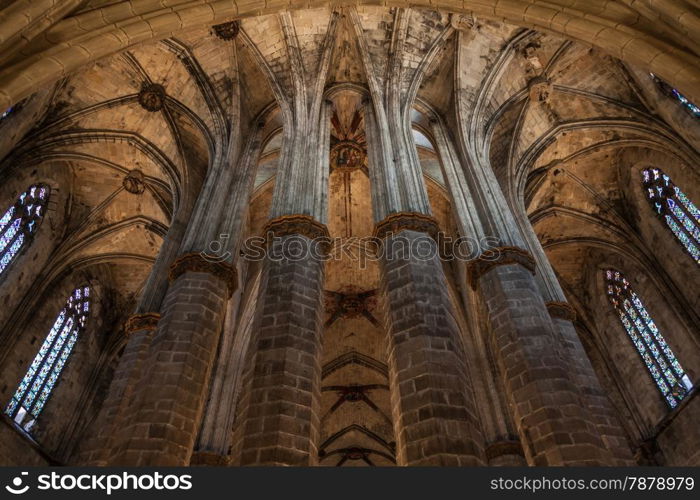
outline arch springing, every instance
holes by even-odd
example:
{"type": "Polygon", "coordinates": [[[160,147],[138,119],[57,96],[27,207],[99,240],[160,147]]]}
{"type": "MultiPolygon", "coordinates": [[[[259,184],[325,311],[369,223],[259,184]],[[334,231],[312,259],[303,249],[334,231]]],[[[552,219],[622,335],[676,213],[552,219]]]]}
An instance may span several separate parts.
{"type": "Polygon", "coordinates": [[[647,192],[647,198],[656,212],[666,223],[678,240],[695,261],[700,265],[700,210],[690,200],[681,189],[673,183],[668,175],[658,168],[648,168],[643,171],[643,185],[647,192]]]}
{"type": "Polygon", "coordinates": [[[74,290],[68,298],[64,307],[59,313],[51,329],[5,410],[6,414],[27,431],[32,428],[48,400],[71,353],[77,340],[84,330],[86,325],[89,310],[90,296],[90,286],[80,286],[74,290]]]}
{"type": "Polygon", "coordinates": [[[6,211],[0,220],[0,276],[4,272],[23,247],[27,245],[36,233],[46,210],[50,192],[49,186],[42,184],[36,184],[31,186],[17,198],[16,202],[6,211]]]}
{"type": "Polygon", "coordinates": [[[628,335],[632,341],[655,383],[669,406],[675,408],[694,386],[654,322],[640,299],[632,289],[627,279],[618,271],[610,269],[605,272],[605,277],[608,297],[628,335]]]}

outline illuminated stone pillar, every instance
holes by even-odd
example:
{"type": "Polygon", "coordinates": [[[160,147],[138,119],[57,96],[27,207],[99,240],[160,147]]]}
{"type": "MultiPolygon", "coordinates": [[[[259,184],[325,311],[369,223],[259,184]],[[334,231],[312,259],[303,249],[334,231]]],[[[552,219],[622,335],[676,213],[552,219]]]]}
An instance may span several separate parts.
{"type": "MultiPolygon", "coordinates": [[[[273,198],[271,218],[265,229],[267,248],[248,358],[244,376],[235,433],[233,463],[241,465],[315,465],[318,460],[321,368],[320,367],[325,253],[328,249],[328,231],[326,227],[329,165],[331,102],[323,102],[318,110],[304,108],[293,111],[297,120],[287,128],[273,198]]],[[[306,95],[304,89],[296,89],[300,95],[306,95]]]]}
{"type": "Polygon", "coordinates": [[[374,95],[374,102],[366,102],[364,115],[369,154],[376,236],[383,241],[382,258],[380,262],[382,298],[384,305],[393,419],[397,441],[397,464],[402,465],[448,465],[453,466],[484,465],[483,440],[474,404],[461,335],[455,316],[457,312],[450,297],[437,243],[438,227],[432,216],[421,169],[413,143],[406,140],[411,135],[397,114],[383,112],[383,103],[374,95]]]}
{"type": "MultiPolygon", "coordinates": [[[[167,286],[161,286],[157,278],[151,280],[149,290],[163,290],[164,296],[160,305],[160,318],[146,354],[139,349],[137,366],[131,366],[130,380],[134,380],[129,401],[121,401],[128,414],[122,418],[123,426],[116,426],[106,461],[108,465],[147,466],[181,466],[189,464],[200,426],[228,302],[237,285],[237,272],[232,262],[238,251],[261,142],[258,128],[252,127],[245,136],[244,147],[238,148],[231,146],[210,170],[178,251],[180,255],[169,267],[167,286]],[[209,255],[213,240],[222,244],[218,255],[209,255]]],[[[109,391],[119,397],[118,385],[109,391]]],[[[159,297],[155,293],[146,297],[159,297]]]]}

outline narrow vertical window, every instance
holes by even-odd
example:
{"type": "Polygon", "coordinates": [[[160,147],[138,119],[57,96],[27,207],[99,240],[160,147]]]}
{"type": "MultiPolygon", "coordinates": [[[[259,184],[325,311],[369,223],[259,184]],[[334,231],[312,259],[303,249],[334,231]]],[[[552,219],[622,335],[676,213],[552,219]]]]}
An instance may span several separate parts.
{"type": "Polygon", "coordinates": [[[50,191],[48,186],[41,184],[36,184],[28,188],[4,214],[0,220],[0,276],[5,271],[23,247],[29,244],[37,230],[45,213],[50,191]]]}
{"type": "Polygon", "coordinates": [[[630,284],[620,272],[615,270],[606,270],[605,275],[608,297],[627,333],[646,366],[651,376],[668,405],[672,408],[676,407],[692,388],[693,384],[655,324],[639,297],[632,289],[630,284]]]}
{"type": "Polygon", "coordinates": [[[690,200],[680,188],[674,184],[668,175],[658,168],[649,168],[642,171],[643,185],[646,190],[647,197],[658,216],[662,218],[676,238],[695,261],[700,265],[700,210],[690,200]]]}
{"type": "Polygon", "coordinates": [[[688,112],[697,118],[700,117],[700,108],[692,102],[676,89],[654,74],[650,72],[650,76],[662,93],[677,100],[688,112]]]}
{"type": "Polygon", "coordinates": [[[27,431],[31,429],[49,398],[54,387],[57,382],[79,336],[84,331],[88,315],[90,291],[89,286],[82,286],[75,289],[66,302],[65,306],[59,313],[51,329],[5,410],[6,414],[27,431]]]}

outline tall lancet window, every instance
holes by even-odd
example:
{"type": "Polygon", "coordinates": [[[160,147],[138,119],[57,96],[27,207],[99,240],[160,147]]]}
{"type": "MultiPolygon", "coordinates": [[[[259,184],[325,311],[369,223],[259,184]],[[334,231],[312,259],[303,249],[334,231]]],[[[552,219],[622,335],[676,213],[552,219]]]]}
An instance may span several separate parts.
{"type": "Polygon", "coordinates": [[[69,357],[78,338],[84,331],[88,315],[90,298],[90,290],[88,286],[82,286],[75,289],[68,298],[64,307],[59,313],[52,327],[12,398],[5,410],[6,414],[27,431],[31,429],[49,398],[69,357]]]}
{"type": "Polygon", "coordinates": [[[657,168],[649,168],[643,171],[643,183],[647,193],[647,197],[656,212],[665,222],[678,240],[695,261],[700,265],[700,210],[690,200],[671,180],[664,172],[657,168]]]}
{"type": "Polygon", "coordinates": [[[605,275],[608,296],[626,331],[646,366],[652,378],[666,401],[671,408],[675,408],[692,388],[693,384],[647,311],[641,300],[632,289],[630,284],[620,272],[615,270],[606,270],[605,275]]]}
{"type": "Polygon", "coordinates": [[[37,184],[30,187],[18,197],[17,201],[6,211],[0,220],[0,276],[4,272],[23,247],[28,244],[36,232],[45,213],[50,191],[48,186],[41,184],[37,184]]]}

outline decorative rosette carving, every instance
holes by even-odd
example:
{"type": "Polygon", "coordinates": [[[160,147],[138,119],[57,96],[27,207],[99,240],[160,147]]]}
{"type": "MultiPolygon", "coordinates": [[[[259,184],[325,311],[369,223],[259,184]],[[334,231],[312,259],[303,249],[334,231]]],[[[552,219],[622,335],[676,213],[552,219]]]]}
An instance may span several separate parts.
{"type": "Polygon", "coordinates": [[[145,178],[144,173],[137,169],[134,169],[129,172],[123,181],[123,185],[126,191],[133,194],[142,194],[145,190],[145,178]]]}
{"type": "Polygon", "coordinates": [[[154,83],[144,83],[138,96],[139,104],[145,109],[150,112],[157,112],[163,109],[165,103],[166,93],[164,88],[162,85],[154,83]]]}
{"type": "Polygon", "coordinates": [[[240,21],[233,21],[225,23],[212,26],[212,29],[215,35],[220,39],[226,41],[231,41],[235,39],[238,35],[240,31],[240,21]]]}

